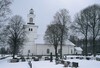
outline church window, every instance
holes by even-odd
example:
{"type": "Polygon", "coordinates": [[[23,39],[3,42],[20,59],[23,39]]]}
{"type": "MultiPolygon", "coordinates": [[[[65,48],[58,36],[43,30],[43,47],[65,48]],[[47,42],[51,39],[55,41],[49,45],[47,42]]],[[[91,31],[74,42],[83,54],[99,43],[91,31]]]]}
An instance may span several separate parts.
{"type": "Polygon", "coordinates": [[[33,18],[30,18],[29,21],[31,24],[33,22],[33,18]]]}
{"type": "Polygon", "coordinates": [[[31,30],[32,32],[32,27],[31,30]]]}
{"type": "Polygon", "coordinates": [[[30,50],[28,50],[28,53],[30,53],[30,50]]]}
{"type": "Polygon", "coordinates": [[[60,53],[60,48],[58,51],[59,55],[60,53]]]}
{"type": "Polygon", "coordinates": [[[29,27],[29,31],[32,31],[34,29],[30,28],[29,27]]]}
{"type": "Polygon", "coordinates": [[[30,32],[30,27],[29,30],[30,32]]]}
{"type": "Polygon", "coordinates": [[[47,48],[47,54],[51,53],[50,52],[49,48],[48,50],[47,48]]]}
{"type": "Polygon", "coordinates": [[[71,50],[71,55],[73,52],[73,50],[71,50]]]}

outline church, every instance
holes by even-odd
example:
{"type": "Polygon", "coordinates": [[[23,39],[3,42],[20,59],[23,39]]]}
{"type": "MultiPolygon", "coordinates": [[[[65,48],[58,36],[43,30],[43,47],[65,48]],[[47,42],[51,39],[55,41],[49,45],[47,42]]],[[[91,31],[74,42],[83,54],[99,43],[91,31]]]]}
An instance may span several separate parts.
{"type": "MultiPolygon", "coordinates": [[[[34,17],[35,17],[33,9],[30,9],[29,11],[29,15],[28,13],[27,18],[28,20],[26,25],[23,26],[25,26],[26,36],[26,40],[24,44],[23,48],[21,52],[22,55],[50,55],[51,51],[54,56],[55,54],[55,50],[53,46],[54,45],[43,43],[45,42],[36,42],[37,39],[39,39],[39,37],[37,37],[37,32],[38,26],[34,24],[36,23],[33,22],[34,17]]],[[[75,49],[76,51],[75,46],[71,41],[67,40],[66,41],[64,46],[63,44],[62,50],[63,48],[62,53],[63,55],[68,54],[75,54],[75,49]]],[[[60,46],[58,46],[58,55],[60,52],[60,46]]],[[[81,52],[82,54],[82,51],[81,52]]]]}

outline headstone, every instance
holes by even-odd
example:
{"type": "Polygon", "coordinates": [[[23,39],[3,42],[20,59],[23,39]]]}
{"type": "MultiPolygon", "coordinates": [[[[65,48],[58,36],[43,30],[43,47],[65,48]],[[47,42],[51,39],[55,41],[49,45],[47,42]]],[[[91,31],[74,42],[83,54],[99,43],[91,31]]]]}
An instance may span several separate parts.
{"type": "Polygon", "coordinates": [[[68,66],[67,61],[65,61],[64,64],[64,68],[67,68],[68,66]]]}
{"type": "Polygon", "coordinates": [[[72,62],[72,68],[77,68],[78,67],[78,63],[76,62],[72,62]]]}

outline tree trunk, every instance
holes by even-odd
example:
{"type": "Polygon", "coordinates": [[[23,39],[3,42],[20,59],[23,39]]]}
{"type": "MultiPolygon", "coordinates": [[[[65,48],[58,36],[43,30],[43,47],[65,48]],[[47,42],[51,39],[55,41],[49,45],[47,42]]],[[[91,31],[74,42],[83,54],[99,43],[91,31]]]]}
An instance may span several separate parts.
{"type": "Polygon", "coordinates": [[[60,59],[62,59],[62,43],[61,41],[60,50],[60,59]]]}
{"type": "MultiPolygon", "coordinates": [[[[63,32],[64,29],[62,29],[61,40],[60,44],[61,42],[60,47],[60,59],[62,59],[62,51],[63,39],[63,34],[64,30],[63,32]]],[[[63,28],[64,28],[64,27],[63,26],[63,28]]]]}
{"type": "Polygon", "coordinates": [[[15,57],[15,53],[13,53],[13,60],[15,57]]]}
{"type": "Polygon", "coordinates": [[[16,50],[16,37],[14,41],[14,45],[13,56],[13,60],[15,58],[16,50]]]}
{"type": "Polygon", "coordinates": [[[55,52],[56,60],[58,58],[57,49],[57,47],[55,47],[55,52]]]}
{"type": "Polygon", "coordinates": [[[86,44],[85,47],[85,56],[89,55],[87,53],[87,39],[86,37],[85,44],[86,44]]]}
{"type": "Polygon", "coordinates": [[[85,43],[85,56],[89,55],[87,53],[87,41],[88,43],[87,39],[87,35],[88,25],[86,31],[85,43]]]}
{"type": "Polygon", "coordinates": [[[96,56],[96,52],[95,47],[96,47],[95,42],[95,38],[93,38],[93,56],[95,57],[96,56]]]}

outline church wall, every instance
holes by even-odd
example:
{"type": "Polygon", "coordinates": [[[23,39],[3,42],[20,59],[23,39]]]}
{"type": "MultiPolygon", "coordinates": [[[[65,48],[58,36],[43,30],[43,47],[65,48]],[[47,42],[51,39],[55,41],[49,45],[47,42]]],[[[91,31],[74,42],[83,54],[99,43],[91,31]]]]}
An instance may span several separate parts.
{"type": "Polygon", "coordinates": [[[49,45],[37,44],[37,55],[50,55],[50,53],[51,52],[52,52],[54,56],[54,49],[53,46],[49,45]],[[51,50],[50,51],[49,54],[48,52],[47,54],[47,49],[51,50]]]}
{"type": "MultiPolygon", "coordinates": [[[[55,50],[53,45],[49,45],[37,44],[36,47],[37,52],[36,50],[38,56],[39,55],[50,55],[51,52],[52,52],[53,55],[55,55],[55,50]],[[49,53],[47,53],[47,49],[51,50],[50,51],[49,53]]],[[[64,47],[63,45],[63,49],[62,54],[74,54],[74,46],[69,46],[65,45],[64,47]]],[[[58,48],[58,55],[59,53],[60,46],[58,46],[57,50],[58,48]]]]}
{"type": "Polygon", "coordinates": [[[25,44],[23,48],[23,55],[27,55],[30,54],[28,55],[36,54],[36,47],[34,43],[35,42],[29,42],[25,43],[25,44]],[[29,51],[31,52],[28,52],[29,51]]]}

